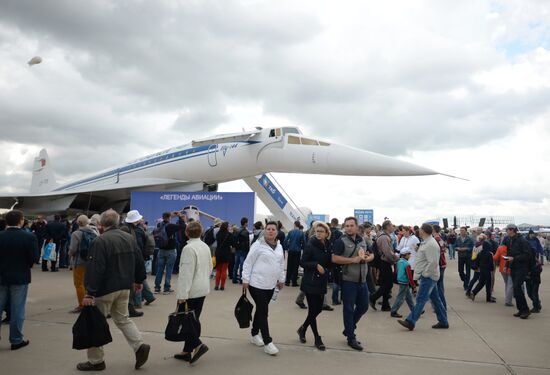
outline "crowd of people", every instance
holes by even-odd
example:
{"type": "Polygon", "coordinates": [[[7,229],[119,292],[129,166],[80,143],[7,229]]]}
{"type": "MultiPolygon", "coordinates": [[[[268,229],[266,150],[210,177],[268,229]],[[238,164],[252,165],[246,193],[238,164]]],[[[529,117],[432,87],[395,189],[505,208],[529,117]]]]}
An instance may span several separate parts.
{"type": "MultiPolygon", "coordinates": [[[[458,273],[467,298],[474,301],[479,292],[485,288],[485,302],[495,304],[494,289],[497,266],[504,283],[504,305],[518,308],[514,316],[525,319],[542,309],[539,295],[542,267],[545,258],[550,261],[550,238],[530,232],[525,238],[512,223],[503,230],[460,227],[459,231],[425,223],[420,226],[395,225],[387,219],[381,225],[359,224],[354,216],[346,218],[341,227],[337,218],[328,223],[312,222],[306,231],[298,220],[287,234],[279,221],[257,222],[249,229],[248,218],[241,218],[240,227],[218,219],[208,229],[179,212],[165,212],[154,230],[150,230],[138,211],[132,210],[123,217],[111,209],[94,216],[77,215],[73,221],[62,220],[57,214],[50,223],[40,216],[30,224],[20,211],[12,210],[6,214],[0,226],[0,311],[7,311],[5,322],[10,324],[11,349],[16,350],[30,344],[23,334],[26,298],[33,264],[41,264],[43,272],[57,272],[59,268],[71,268],[76,295],[76,306],[70,313],[78,313],[87,306],[94,305],[120,329],[136,355],[135,369],[140,368],[148,359],[150,348],[130,318],[142,316],[141,305],[154,303],[158,294],[172,295],[172,274],[178,274],[176,298],[179,310],[193,310],[199,325],[197,334],[186,341],[182,351],[174,355],[175,359],[194,363],[210,349],[200,340],[200,316],[213,279],[215,291],[224,292],[228,278],[252,298],[255,306],[250,341],[272,356],[278,353],[269,329],[269,306],[285,286],[299,287],[296,304],[309,311],[297,331],[299,342],[306,343],[308,329],[313,333],[315,347],[322,351],[326,349],[316,320],[323,310],[333,310],[326,300],[330,286],[332,305],[342,305],[343,334],[351,348],[362,352],[363,344],[357,339],[356,330],[360,319],[369,309],[387,312],[409,331],[414,330],[429,301],[438,319],[432,329],[449,329],[444,278],[449,260],[457,258],[458,273]],[[155,277],[153,290],[147,283],[147,264],[155,277]],[[406,318],[399,312],[405,301],[410,311],[406,318]],[[534,307],[529,308],[525,295],[525,290],[534,307]]],[[[77,365],[80,371],[99,371],[105,369],[103,348],[90,348],[87,354],[88,360],[77,365]]]]}

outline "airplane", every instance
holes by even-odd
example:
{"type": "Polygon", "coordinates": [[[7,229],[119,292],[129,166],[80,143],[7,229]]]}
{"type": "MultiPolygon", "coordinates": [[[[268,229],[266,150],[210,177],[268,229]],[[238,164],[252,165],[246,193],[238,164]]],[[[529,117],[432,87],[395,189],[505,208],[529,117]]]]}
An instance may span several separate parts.
{"type": "Polygon", "coordinates": [[[34,161],[30,192],[0,196],[0,207],[16,207],[28,213],[45,214],[63,212],[100,212],[111,207],[120,212],[128,211],[131,191],[216,191],[219,183],[261,175],[269,172],[360,176],[411,176],[443,174],[424,167],[387,156],[303,135],[297,127],[257,127],[253,130],[230,134],[224,134],[196,140],[184,145],[167,149],[91,175],[69,183],[57,185],[46,149],[42,149],[34,161]]]}

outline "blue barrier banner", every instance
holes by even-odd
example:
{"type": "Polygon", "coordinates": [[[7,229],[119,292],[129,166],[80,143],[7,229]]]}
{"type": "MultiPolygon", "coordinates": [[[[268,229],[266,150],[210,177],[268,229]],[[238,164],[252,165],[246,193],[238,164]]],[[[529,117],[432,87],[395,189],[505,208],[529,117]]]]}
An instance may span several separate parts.
{"type": "Polygon", "coordinates": [[[359,224],[363,224],[366,222],[373,224],[374,222],[373,216],[374,217],[372,209],[354,209],[354,215],[357,219],[359,224]]]}
{"type": "Polygon", "coordinates": [[[243,216],[249,218],[249,230],[254,220],[255,206],[255,193],[251,192],[238,193],[202,192],[131,192],[131,210],[138,210],[148,224],[149,228],[153,229],[161,218],[164,212],[184,211],[187,217],[195,220],[199,220],[205,229],[213,224],[213,218],[218,218],[240,227],[240,221],[243,216]]]}
{"type": "Polygon", "coordinates": [[[259,182],[270,195],[279,206],[282,210],[286,205],[287,201],[269,178],[268,178],[265,174],[260,177],[259,182]]]}
{"type": "Polygon", "coordinates": [[[324,223],[328,223],[329,219],[329,215],[323,214],[310,214],[308,216],[306,224],[309,226],[312,222],[317,221],[323,222],[324,223]]]}

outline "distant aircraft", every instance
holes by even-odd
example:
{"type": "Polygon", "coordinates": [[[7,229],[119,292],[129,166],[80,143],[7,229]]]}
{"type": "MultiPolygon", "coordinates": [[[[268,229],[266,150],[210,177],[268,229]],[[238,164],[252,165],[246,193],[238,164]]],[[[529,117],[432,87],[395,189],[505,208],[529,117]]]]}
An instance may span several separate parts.
{"type": "Polygon", "coordinates": [[[124,211],[128,209],[131,191],[217,191],[217,183],[241,179],[270,172],[365,176],[409,176],[442,174],[430,169],[383,155],[305,136],[295,127],[264,128],[258,127],[251,131],[221,135],[193,141],[189,144],[172,148],[143,157],[123,165],[105,170],[63,185],[57,185],[46,150],[42,149],[34,161],[30,193],[0,196],[0,207],[16,207],[28,213],[44,213],[84,211],[100,212],[108,208],[124,211]]]}

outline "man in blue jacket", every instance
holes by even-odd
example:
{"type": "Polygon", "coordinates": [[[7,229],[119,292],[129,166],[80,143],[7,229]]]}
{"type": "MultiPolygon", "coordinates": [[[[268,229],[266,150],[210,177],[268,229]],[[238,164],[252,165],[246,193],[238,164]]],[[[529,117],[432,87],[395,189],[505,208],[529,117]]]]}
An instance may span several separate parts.
{"type": "Polygon", "coordinates": [[[285,242],[285,248],[288,249],[287,272],[286,276],[285,285],[289,286],[292,280],[292,287],[297,287],[298,270],[302,251],[305,247],[305,236],[303,232],[300,228],[302,224],[298,221],[294,221],[294,229],[290,231],[286,237],[285,242]]]}
{"type": "Polygon", "coordinates": [[[28,345],[30,341],[24,339],[22,331],[25,318],[25,309],[28,287],[31,281],[31,269],[36,260],[36,254],[38,250],[38,245],[36,236],[21,229],[24,222],[24,217],[22,211],[12,210],[6,214],[5,218],[7,226],[5,231],[0,232],[0,312],[3,311],[9,296],[11,313],[10,316],[10,336],[11,350],[16,350],[28,345]]]}

